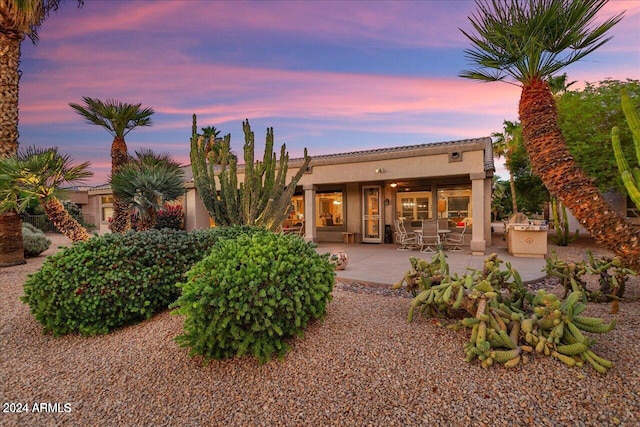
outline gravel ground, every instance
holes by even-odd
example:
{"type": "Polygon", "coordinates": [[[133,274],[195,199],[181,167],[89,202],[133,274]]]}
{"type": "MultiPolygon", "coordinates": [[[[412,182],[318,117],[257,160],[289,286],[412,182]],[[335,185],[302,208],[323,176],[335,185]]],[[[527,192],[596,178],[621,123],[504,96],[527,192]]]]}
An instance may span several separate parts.
{"type": "MultiPolygon", "coordinates": [[[[616,363],[616,367],[603,376],[590,367],[570,368],[549,357],[536,357],[527,365],[508,370],[501,366],[483,370],[479,365],[465,363],[462,347],[469,331],[453,331],[434,319],[416,319],[411,325],[406,322],[409,299],[362,284],[337,284],[325,321],[311,325],[303,338],[292,340],[292,347],[285,359],[260,366],[252,358],[232,359],[203,366],[200,359],[191,357],[171,339],[182,332],[182,319],[164,312],[145,322],[99,337],[68,336],[56,339],[43,335],[27,307],[18,300],[27,273],[37,270],[45,257],[30,259],[27,264],[0,270],[1,356],[0,385],[3,407],[1,426],[184,426],[188,425],[261,426],[288,425],[297,426],[360,425],[381,426],[433,425],[464,426],[577,426],[640,425],[640,279],[634,278],[627,287],[628,299],[620,304],[620,311],[612,316],[609,304],[591,304],[586,314],[619,320],[617,329],[600,337],[593,350],[616,363]],[[8,403],[27,403],[30,413],[5,413],[13,406],[8,403]],[[50,412],[33,412],[33,404],[48,403],[50,412]]],[[[559,250],[568,256],[579,257],[590,244],[587,240],[559,250]]],[[[69,243],[65,238],[53,235],[54,245],[69,243]]]]}

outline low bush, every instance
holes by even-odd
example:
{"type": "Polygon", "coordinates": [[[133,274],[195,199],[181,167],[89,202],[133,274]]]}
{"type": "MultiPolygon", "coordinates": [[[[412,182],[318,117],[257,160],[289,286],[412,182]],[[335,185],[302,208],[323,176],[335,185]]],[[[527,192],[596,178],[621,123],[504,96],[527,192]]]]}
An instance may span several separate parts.
{"type": "MultiPolygon", "coordinates": [[[[231,231],[205,230],[190,233],[166,229],[122,234],[113,233],[95,237],[85,242],[78,242],[50,257],[39,271],[29,277],[24,286],[24,295],[21,299],[30,306],[31,312],[44,327],[44,333],[52,333],[56,336],[76,332],[86,335],[107,333],[115,328],[151,317],[155,312],[166,309],[171,302],[175,301],[180,291],[176,284],[183,279],[183,274],[208,253],[216,241],[231,231]]],[[[240,235],[243,230],[233,230],[240,235]]]]}
{"type": "Polygon", "coordinates": [[[22,229],[24,252],[25,257],[34,257],[39,255],[50,247],[51,242],[41,230],[28,223],[22,223],[22,229]]]}
{"type": "Polygon", "coordinates": [[[157,221],[154,228],[159,229],[168,228],[172,229],[179,230],[184,228],[184,213],[181,205],[173,205],[165,204],[162,209],[158,210],[157,215],[157,221]]]}
{"type": "Polygon", "coordinates": [[[178,308],[173,314],[185,315],[184,334],[175,339],[182,347],[191,347],[190,355],[203,355],[205,361],[247,354],[253,354],[261,362],[268,361],[273,354],[283,356],[288,347],[284,339],[301,334],[309,321],[323,317],[326,311],[326,305],[331,299],[335,274],[327,254],[321,256],[315,252],[313,244],[306,243],[299,236],[278,234],[259,230],[251,236],[241,235],[234,239],[220,239],[208,256],[193,267],[188,273],[186,283],[181,283],[182,294],[172,306],[178,308]]]}

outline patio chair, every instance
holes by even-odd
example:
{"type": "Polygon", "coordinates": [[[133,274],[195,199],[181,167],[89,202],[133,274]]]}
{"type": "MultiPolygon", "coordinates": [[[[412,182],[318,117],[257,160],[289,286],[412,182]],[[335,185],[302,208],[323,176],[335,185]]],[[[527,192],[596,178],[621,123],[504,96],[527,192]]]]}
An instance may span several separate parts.
{"type": "Polygon", "coordinates": [[[396,250],[403,251],[409,251],[420,247],[418,236],[414,232],[408,233],[405,227],[403,221],[399,220],[395,220],[395,230],[396,243],[402,245],[396,250]]]}
{"type": "Polygon", "coordinates": [[[447,233],[444,243],[445,247],[451,250],[461,250],[465,243],[465,235],[467,227],[468,222],[464,221],[463,228],[461,232],[455,232],[447,233]]]}
{"type": "Polygon", "coordinates": [[[441,243],[440,237],[438,231],[438,224],[437,220],[423,220],[421,232],[418,234],[420,247],[420,252],[425,253],[432,253],[437,251],[438,247],[441,243]]]}

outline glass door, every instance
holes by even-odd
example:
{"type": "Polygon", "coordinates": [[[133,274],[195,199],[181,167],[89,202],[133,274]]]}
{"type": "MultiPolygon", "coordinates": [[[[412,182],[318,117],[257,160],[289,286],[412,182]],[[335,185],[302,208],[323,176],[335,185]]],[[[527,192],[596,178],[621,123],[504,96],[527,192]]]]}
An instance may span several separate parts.
{"type": "Polygon", "coordinates": [[[381,186],[363,186],[363,237],[362,241],[366,243],[383,243],[383,237],[382,230],[383,228],[381,211],[382,213],[381,198],[381,186]]]}

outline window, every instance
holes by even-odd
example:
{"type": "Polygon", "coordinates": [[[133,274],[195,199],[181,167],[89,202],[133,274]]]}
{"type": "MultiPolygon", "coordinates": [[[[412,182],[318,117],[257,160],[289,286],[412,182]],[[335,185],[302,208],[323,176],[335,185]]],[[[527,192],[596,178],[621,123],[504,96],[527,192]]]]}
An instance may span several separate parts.
{"type": "Polygon", "coordinates": [[[412,192],[398,193],[396,201],[399,211],[397,212],[397,216],[406,220],[410,220],[419,221],[424,219],[428,219],[431,217],[429,209],[430,209],[430,205],[431,193],[430,192],[412,192]]]}
{"type": "Polygon", "coordinates": [[[100,200],[101,202],[101,222],[106,223],[109,219],[113,217],[113,196],[109,195],[107,196],[101,196],[100,200]]]}
{"type": "Polygon", "coordinates": [[[294,228],[299,227],[304,225],[304,195],[298,194],[291,197],[291,206],[292,208],[287,219],[284,220],[283,227],[286,228],[294,228]]]}
{"type": "Polygon", "coordinates": [[[343,226],[344,216],[343,194],[341,190],[334,192],[321,192],[316,193],[316,216],[317,214],[316,222],[319,227],[343,226]]]}
{"type": "Polygon", "coordinates": [[[466,220],[469,225],[471,222],[472,205],[471,200],[471,190],[470,186],[459,186],[455,187],[442,188],[438,189],[438,216],[441,218],[448,218],[451,226],[455,223],[456,226],[460,226],[466,220]]]}

